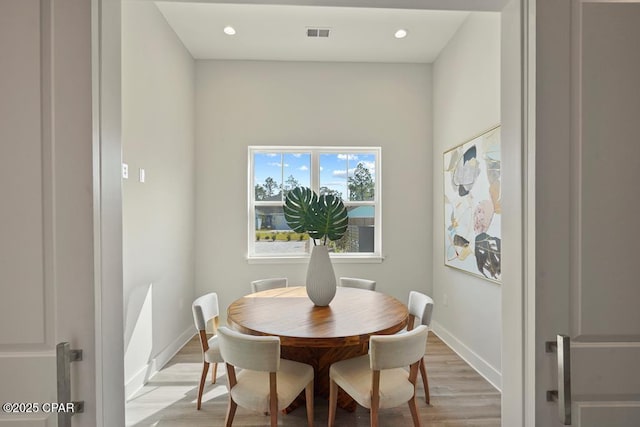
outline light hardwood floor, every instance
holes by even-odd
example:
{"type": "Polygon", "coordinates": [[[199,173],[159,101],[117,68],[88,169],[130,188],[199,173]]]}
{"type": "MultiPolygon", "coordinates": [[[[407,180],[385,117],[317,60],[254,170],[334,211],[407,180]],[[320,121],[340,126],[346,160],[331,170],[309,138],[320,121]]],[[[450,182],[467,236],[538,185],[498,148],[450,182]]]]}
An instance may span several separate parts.
{"type": "MultiPolygon", "coordinates": [[[[217,384],[207,384],[203,398],[202,410],[196,411],[197,388],[202,366],[199,342],[194,338],[126,404],[127,427],[200,427],[223,426],[228,399],[225,368],[221,365],[218,370],[217,384]]],[[[431,392],[431,405],[426,405],[424,398],[424,391],[420,378],[418,385],[418,407],[423,427],[489,426],[500,427],[500,393],[463,361],[434,334],[430,333],[428,343],[426,360],[431,392]]],[[[379,425],[385,427],[413,426],[407,404],[396,408],[380,410],[379,425]]],[[[353,414],[337,408],[336,427],[363,427],[369,425],[369,411],[359,406],[353,414]]],[[[251,412],[239,407],[234,420],[234,427],[269,426],[269,417],[251,412]]],[[[279,426],[306,426],[306,410],[302,407],[287,415],[279,414],[279,426]]],[[[327,424],[328,407],[326,399],[315,398],[315,425],[322,426],[327,424]]]]}

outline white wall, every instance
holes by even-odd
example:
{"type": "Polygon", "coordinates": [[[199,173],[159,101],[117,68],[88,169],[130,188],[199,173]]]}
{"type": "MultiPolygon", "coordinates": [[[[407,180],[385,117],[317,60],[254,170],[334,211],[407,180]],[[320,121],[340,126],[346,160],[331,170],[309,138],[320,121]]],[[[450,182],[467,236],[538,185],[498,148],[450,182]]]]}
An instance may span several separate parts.
{"type": "Polygon", "coordinates": [[[263,277],[288,276],[292,285],[304,283],[306,263],[288,264],[248,264],[247,259],[247,145],[361,145],[382,147],[383,252],[386,258],[381,264],[334,264],[336,275],[360,276],[377,280],[379,290],[405,301],[413,288],[431,294],[432,230],[431,69],[430,65],[347,63],[233,61],[198,61],[196,67],[196,169],[197,211],[196,264],[197,294],[218,291],[223,314],[230,302],[250,292],[249,281],[263,277]]]}
{"type": "Polygon", "coordinates": [[[194,230],[195,208],[194,135],[195,63],[153,3],[142,2],[122,2],[122,118],[123,161],[129,165],[129,179],[123,181],[123,246],[125,333],[125,382],[127,397],[162,365],[195,333],[190,307],[194,294],[194,230]],[[146,183],[138,182],[138,168],[146,169],[146,183]]]}
{"type": "Polygon", "coordinates": [[[433,66],[433,110],[434,114],[433,187],[434,200],[433,207],[433,293],[435,302],[433,330],[496,386],[501,386],[501,285],[444,266],[443,193],[443,153],[500,123],[500,13],[472,13],[439,56],[433,66]]]}

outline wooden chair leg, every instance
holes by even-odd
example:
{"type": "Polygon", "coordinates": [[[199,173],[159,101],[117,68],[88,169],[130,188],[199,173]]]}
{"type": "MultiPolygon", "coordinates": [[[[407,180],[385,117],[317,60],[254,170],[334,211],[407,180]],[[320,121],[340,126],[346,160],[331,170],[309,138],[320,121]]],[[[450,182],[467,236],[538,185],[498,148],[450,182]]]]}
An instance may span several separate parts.
{"type": "Polygon", "coordinates": [[[213,365],[212,374],[212,384],[215,384],[217,379],[217,372],[218,364],[216,361],[213,365]]]}
{"type": "Polygon", "coordinates": [[[306,411],[307,411],[308,427],[313,427],[314,413],[314,384],[313,380],[308,383],[305,389],[306,411]]]}
{"type": "Polygon", "coordinates": [[[420,362],[419,366],[425,392],[425,400],[427,404],[430,404],[430,394],[428,380],[424,358],[420,360],[420,362]]]}
{"type": "Polygon", "coordinates": [[[419,427],[421,426],[419,417],[417,409],[415,394],[414,395],[408,402],[413,421],[414,427],[419,427]]]}
{"type": "Polygon", "coordinates": [[[197,400],[197,410],[201,410],[201,404],[203,392],[204,387],[209,367],[209,363],[207,362],[203,362],[203,368],[201,378],[200,380],[198,393],[197,400]]]}
{"type": "Polygon", "coordinates": [[[336,411],[337,404],[338,386],[335,381],[331,379],[330,383],[329,406],[328,427],[332,427],[334,426],[336,411]]]}
{"type": "Polygon", "coordinates": [[[378,427],[378,409],[379,411],[378,405],[373,403],[373,400],[372,403],[370,410],[370,426],[373,427],[378,427]]]}
{"type": "Polygon", "coordinates": [[[270,413],[270,426],[273,427],[277,427],[277,419],[278,413],[277,409],[275,410],[271,410],[270,413]]]}
{"type": "Polygon", "coordinates": [[[270,413],[271,427],[277,427],[278,406],[277,393],[277,381],[276,372],[270,372],[270,403],[269,401],[270,409],[270,413]]]}
{"type": "Polygon", "coordinates": [[[371,399],[370,418],[370,423],[371,427],[378,427],[378,413],[380,401],[380,370],[374,370],[372,377],[371,399]]]}
{"type": "Polygon", "coordinates": [[[231,427],[235,414],[237,408],[237,404],[232,400],[231,396],[229,396],[229,403],[225,420],[225,426],[227,427],[231,427]]]}

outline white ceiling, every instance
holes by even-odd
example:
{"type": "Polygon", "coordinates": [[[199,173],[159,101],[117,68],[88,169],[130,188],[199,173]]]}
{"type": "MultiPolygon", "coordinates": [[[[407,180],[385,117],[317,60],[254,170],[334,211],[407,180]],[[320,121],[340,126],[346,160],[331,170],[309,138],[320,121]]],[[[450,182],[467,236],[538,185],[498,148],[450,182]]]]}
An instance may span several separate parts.
{"type": "Polygon", "coordinates": [[[195,59],[285,60],[290,61],[404,62],[415,63],[432,63],[465,19],[470,12],[419,10],[305,6],[188,3],[180,2],[156,2],[157,6],[177,35],[195,59]],[[330,28],[330,38],[308,38],[305,32],[308,27],[330,28]],[[406,29],[409,34],[405,39],[396,39],[393,35],[398,28],[406,29]],[[228,25],[233,26],[238,33],[233,36],[224,35],[223,28],[228,25]]]}

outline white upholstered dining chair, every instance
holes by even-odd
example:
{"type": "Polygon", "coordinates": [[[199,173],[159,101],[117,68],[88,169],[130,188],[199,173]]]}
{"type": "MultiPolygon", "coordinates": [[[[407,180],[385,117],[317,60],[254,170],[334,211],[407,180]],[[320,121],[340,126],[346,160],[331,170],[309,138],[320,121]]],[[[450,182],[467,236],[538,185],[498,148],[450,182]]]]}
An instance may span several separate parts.
{"type": "Polygon", "coordinates": [[[333,363],[330,368],[329,427],[334,427],[337,402],[337,396],[339,388],[343,390],[362,406],[370,409],[370,423],[372,427],[378,427],[378,413],[380,409],[395,407],[407,402],[412,416],[414,427],[420,427],[420,422],[417,410],[415,393],[419,362],[423,356],[428,332],[428,328],[422,324],[415,328],[402,334],[371,336],[369,346],[369,354],[333,363]],[[410,366],[409,373],[405,368],[410,366]]]}
{"type": "Polygon", "coordinates": [[[288,286],[288,278],[270,278],[268,279],[264,279],[256,280],[251,282],[251,288],[253,293],[271,289],[282,288],[288,286]]]}
{"type": "Polygon", "coordinates": [[[229,404],[224,426],[231,427],[237,406],[263,413],[269,413],[272,427],[277,426],[277,413],[291,404],[301,392],[305,390],[308,427],[313,425],[313,388],[314,371],[310,365],[280,358],[280,338],[275,336],[256,336],[243,334],[221,326],[218,331],[222,356],[226,362],[229,392],[229,404]],[[237,374],[235,368],[241,369],[237,374]]]}
{"type": "Polygon", "coordinates": [[[345,277],[339,277],[339,286],[346,287],[356,288],[370,290],[374,291],[376,287],[376,281],[366,279],[345,277]]]}
{"type": "MultiPolygon", "coordinates": [[[[430,328],[430,326],[434,304],[434,302],[432,298],[422,293],[415,291],[411,291],[409,295],[408,304],[409,318],[407,328],[407,330],[411,330],[420,324],[430,328]]],[[[424,358],[420,360],[419,368],[423,383],[425,392],[425,400],[428,405],[430,402],[430,394],[428,380],[424,358]]],[[[425,344],[424,354],[426,354],[426,342],[425,344]]]]}
{"type": "Polygon", "coordinates": [[[197,397],[197,409],[200,410],[204,386],[209,367],[213,362],[212,383],[216,383],[217,369],[218,363],[223,362],[219,349],[218,340],[216,333],[219,313],[217,293],[210,293],[197,298],[192,305],[192,310],[196,329],[198,330],[203,354],[203,367],[197,397]],[[211,338],[207,338],[206,330],[207,322],[213,320],[212,325],[214,334],[211,338]]]}

